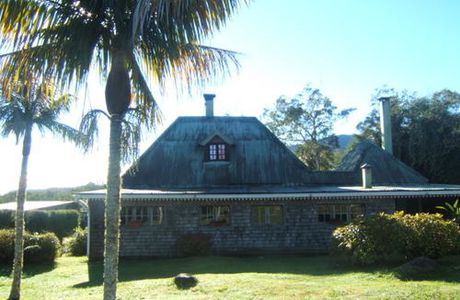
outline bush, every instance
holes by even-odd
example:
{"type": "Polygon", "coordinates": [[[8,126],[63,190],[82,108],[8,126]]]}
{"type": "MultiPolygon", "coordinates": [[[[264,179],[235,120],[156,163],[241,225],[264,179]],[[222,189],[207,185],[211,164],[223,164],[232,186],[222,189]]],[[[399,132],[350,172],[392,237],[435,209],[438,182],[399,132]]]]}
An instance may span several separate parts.
{"type": "Polygon", "coordinates": [[[31,235],[30,243],[32,243],[31,247],[37,245],[40,249],[36,251],[30,255],[25,255],[25,261],[32,262],[54,262],[55,258],[60,254],[61,245],[59,240],[55,234],[51,232],[40,234],[35,234],[31,235]]]}
{"type": "Polygon", "coordinates": [[[75,228],[79,227],[79,212],[76,210],[53,210],[51,211],[31,211],[26,213],[26,229],[31,232],[51,232],[55,233],[57,237],[62,241],[63,237],[71,235],[75,228]]]}
{"type": "Polygon", "coordinates": [[[404,235],[408,233],[402,225],[395,221],[399,216],[398,214],[390,215],[382,213],[377,215],[356,218],[350,224],[336,229],[333,234],[334,245],[340,252],[351,256],[353,262],[361,264],[371,264],[380,261],[387,261],[398,256],[404,247],[404,235]]]}
{"type": "Polygon", "coordinates": [[[409,230],[410,234],[406,237],[405,254],[408,258],[412,258],[420,256],[424,256],[432,258],[436,258],[451,254],[456,250],[457,243],[460,238],[458,225],[452,221],[444,220],[440,214],[435,214],[422,213],[414,215],[404,215],[400,220],[409,230]]]}
{"type": "MultiPolygon", "coordinates": [[[[54,233],[32,234],[25,232],[24,235],[24,263],[43,262],[53,262],[60,251],[60,244],[59,240],[54,233]]],[[[15,231],[12,229],[4,229],[0,231],[0,262],[11,264],[14,257],[14,247],[15,231]]]]}
{"type": "Polygon", "coordinates": [[[87,245],[87,229],[77,228],[76,228],[71,236],[64,239],[63,246],[64,252],[74,256],[82,256],[86,255],[87,245]]]}
{"type": "Polygon", "coordinates": [[[48,222],[48,216],[49,216],[47,211],[42,211],[39,210],[35,211],[29,211],[25,212],[25,223],[26,229],[30,232],[36,232],[41,233],[39,232],[49,231],[47,226],[48,222]]]}
{"type": "Polygon", "coordinates": [[[14,216],[12,211],[6,210],[0,210],[0,229],[13,228],[14,226],[14,216]]]}
{"type": "Polygon", "coordinates": [[[194,234],[187,234],[179,238],[176,242],[176,246],[177,252],[179,256],[186,256],[205,255],[209,253],[211,245],[211,241],[210,236],[200,233],[194,234]]]}
{"type": "MultiPolygon", "coordinates": [[[[25,223],[26,229],[30,232],[54,232],[61,241],[66,236],[72,234],[73,230],[79,226],[79,214],[78,210],[68,209],[67,210],[35,211],[29,211],[25,212],[25,223]]],[[[14,228],[14,212],[10,211],[0,211],[0,229],[14,228]]]]}
{"type": "Polygon", "coordinates": [[[425,213],[413,215],[405,215],[401,211],[390,215],[382,213],[377,215],[357,218],[347,225],[336,229],[333,234],[334,245],[338,252],[351,256],[353,262],[361,264],[370,264],[378,262],[385,262],[391,259],[396,258],[406,260],[419,256],[424,256],[435,258],[454,253],[459,242],[460,238],[457,225],[450,221],[443,220],[441,215],[437,214],[429,214],[425,213]]]}
{"type": "Polygon", "coordinates": [[[8,229],[1,229],[0,232],[0,262],[9,262],[13,260],[14,254],[14,244],[15,234],[14,230],[8,229]]]}

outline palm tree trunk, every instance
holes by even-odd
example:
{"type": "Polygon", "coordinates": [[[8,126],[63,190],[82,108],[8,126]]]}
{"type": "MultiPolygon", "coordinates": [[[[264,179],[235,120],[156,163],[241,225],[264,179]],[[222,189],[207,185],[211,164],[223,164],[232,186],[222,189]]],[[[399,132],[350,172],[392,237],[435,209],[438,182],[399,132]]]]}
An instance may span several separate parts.
{"type": "Polygon", "coordinates": [[[20,300],[21,280],[23,266],[24,248],[24,204],[26,199],[27,177],[28,160],[31,148],[31,140],[32,124],[26,130],[24,136],[22,154],[21,175],[20,173],[19,185],[16,197],[17,207],[15,217],[15,241],[14,256],[12,276],[13,276],[13,280],[9,297],[9,300],[20,300]]]}
{"type": "Polygon", "coordinates": [[[121,142],[122,116],[114,113],[111,117],[110,130],[110,143],[109,164],[107,184],[107,193],[105,207],[105,227],[104,272],[104,300],[116,300],[116,293],[118,277],[119,236],[120,204],[120,193],[121,183],[120,174],[121,142]]]}

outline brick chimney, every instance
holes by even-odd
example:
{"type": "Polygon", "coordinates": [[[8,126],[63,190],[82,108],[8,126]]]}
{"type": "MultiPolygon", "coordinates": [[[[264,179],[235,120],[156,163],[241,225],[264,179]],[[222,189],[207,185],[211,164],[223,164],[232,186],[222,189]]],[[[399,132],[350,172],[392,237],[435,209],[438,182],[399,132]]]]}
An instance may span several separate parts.
{"type": "Polygon", "coordinates": [[[390,97],[380,97],[379,100],[381,104],[380,115],[380,121],[382,141],[382,148],[388,152],[388,153],[393,154],[392,143],[392,135],[391,120],[391,116],[390,97]]]}
{"type": "Polygon", "coordinates": [[[213,117],[214,115],[214,108],[213,101],[214,103],[215,94],[204,94],[205,104],[206,113],[206,117],[213,117]]]}

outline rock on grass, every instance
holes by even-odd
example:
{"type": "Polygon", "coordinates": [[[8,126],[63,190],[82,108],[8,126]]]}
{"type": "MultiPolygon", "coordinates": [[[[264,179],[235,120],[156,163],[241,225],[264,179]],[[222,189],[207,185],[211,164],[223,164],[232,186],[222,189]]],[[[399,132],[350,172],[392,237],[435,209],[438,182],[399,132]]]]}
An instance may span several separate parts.
{"type": "Polygon", "coordinates": [[[177,275],[176,275],[174,279],[174,282],[177,288],[182,289],[187,289],[196,286],[198,282],[197,278],[192,275],[185,273],[181,273],[177,275]]]}

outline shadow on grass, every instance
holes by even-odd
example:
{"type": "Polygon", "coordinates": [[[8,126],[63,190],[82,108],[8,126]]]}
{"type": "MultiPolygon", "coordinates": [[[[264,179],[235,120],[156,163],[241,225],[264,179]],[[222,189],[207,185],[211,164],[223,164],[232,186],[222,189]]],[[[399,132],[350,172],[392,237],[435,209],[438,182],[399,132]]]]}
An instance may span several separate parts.
{"type": "Polygon", "coordinates": [[[424,266],[420,266],[405,264],[394,269],[393,273],[395,277],[403,281],[434,281],[453,282],[455,283],[460,282],[460,256],[449,256],[437,260],[434,267],[428,268],[424,266]]]}
{"type": "MultiPolygon", "coordinates": [[[[72,287],[76,288],[83,288],[95,286],[102,285],[103,281],[103,263],[102,259],[97,261],[89,261],[87,262],[88,268],[88,281],[77,284],[72,287]]],[[[119,268],[119,272],[123,271],[122,270],[122,265],[120,262],[119,268]]]]}
{"type": "MultiPolygon", "coordinates": [[[[342,257],[326,256],[309,256],[288,255],[284,256],[251,256],[245,257],[213,256],[178,258],[125,258],[120,260],[119,269],[119,282],[149,279],[156,279],[173,277],[180,273],[202,274],[270,273],[282,273],[314,276],[337,275],[360,272],[365,273],[372,273],[395,274],[394,269],[397,265],[359,267],[351,264],[342,257]]],[[[440,260],[440,268],[437,272],[416,280],[428,280],[450,282],[460,282],[460,256],[453,256],[440,260]]],[[[103,261],[88,262],[88,270],[89,280],[75,285],[72,287],[79,288],[101,285],[103,281],[103,261]]]]}
{"type": "MultiPolygon", "coordinates": [[[[316,276],[331,275],[338,275],[353,272],[364,272],[368,273],[379,272],[391,272],[387,267],[359,267],[353,266],[348,262],[342,258],[330,256],[314,256],[286,255],[284,256],[251,256],[243,257],[221,256],[190,257],[184,258],[125,258],[120,260],[119,269],[119,282],[147,279],[151,279],[168,278],[173,277],[180,273],[201,274],[226,274],[249,273],[280,273],[304,275],[316,276]]],[[[88,268],[89,280],[75,285],[72,287],[79,288],[102,285],[103,263],[101,260],[94,262],[88,262],[88,268]]]]}
{"type": "MultiPolygon", "coordinates": [[[[31,263],[29,264],[24,266],[23,271],[23,278],[32,277],[36,275],[49,272],[56,268],[56,264],[54,262],[52,263],[31,263]]],[[[1,264],[0,267],[0,276],[10,276],[12,270],[12,266],[11,265],[1,264]]]]}

